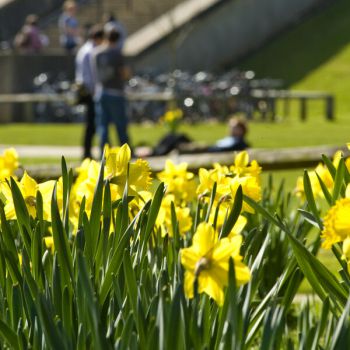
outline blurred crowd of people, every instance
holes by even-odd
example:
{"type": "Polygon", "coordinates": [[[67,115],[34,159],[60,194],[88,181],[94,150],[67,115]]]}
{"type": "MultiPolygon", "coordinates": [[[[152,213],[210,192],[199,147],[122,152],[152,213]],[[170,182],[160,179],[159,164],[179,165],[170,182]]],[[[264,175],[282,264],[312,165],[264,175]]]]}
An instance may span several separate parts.
{"type": "MultiPolygon", "coordinates": [[[[99,136],[101,155],[103,152],[104,146],[109,143],[108,130],[109,123],[115,125],[119,138],[120,144],[129,143],[129,139],[127,130],[128,120],[126,110],[126,100],[124,94],[124,83],[129,77],[128,70],[125,65],[122,50],[126,35],[125,28],[117,21],[113,15],[109,15],[103,24],[95,24],[88,31],[88,35],[87,39],[77,52],[76,59],[76,83],[79,88],[81,101],[80,102],[86,106],[86,124],[84,140],[84,158],[91,158],[92,140],[96,130],[99,136]]],[[[69,43],[65,47],[67,51],[74,49],[73,42],[78,46],[78,42],[68,37],[62,39],[62,44],[69,43]]],[[[65,32],[71,34],[77,33],[74,31],[65,32]]]]}
{"type": "MultiPolygon", "coordinates": [[[[92,25],[93,24],[87,23],[82,26],[79,22],[77,15],[78,8],[76,1],[69,0],[64,2],[61,15],[60,15],[58,20],[59,38],[60,46],[68,53],[76,53],[78,48],[83,45],[86,38],[92,25]]],[[[28,14],[22,27],[17,34],[13,42],[13,47],[23,53],[40,53],[42,49],[50,45],[50,41],[48,36],[40,30],[38,23],[40,18],[34,14],[28,14]]],[[[104,24],[108,23],[113,24],[120,34],[119,49],[123,46],[126,38],[126,32],[125,28],[117,19],[114,14],[104,14],[102,21],[104,24]]]]}
{"type": "MultiPolygon", "coordinates": [[[[84,138],[84,158],[91,158],[92,139],[97,132],[100,138],[100,149],[102,154],[105,145],[109,143],[108,130],[109,124],[114,124],[118,133],[120,144],[129,143],[127,128],[128,123],[126,111],[126,100],[124,96],[124,83],[129,77],[129,72],[125,65],[122,50],[126,37],[126,30],[113,14],[106,14],[103,19],[103,24],[85,25],[86,38],[83,38],[81,26],[77,18],[77,5],[75,1],[64,1],[63,10],[58,21],[60,37],[60,45],[69,54],[76,54],[75,61],[76,75],[75,80],[79,97],[79,103],[86,106],[86,124],[84,138]]],[[[16,36],[14,43],[15,48],[24,53],[39,53],[44,47],[50,45],[47,36],[42,33],[38,26],[38,17],[32,14],[27,17],[24,25],[16,36]]]]}
{"type": "Polygon", "coordinates": [[[123,46],[123,35],[119,30],[120,26],[112,21],[109,21],[103,25],[95,25],[90,29],[88,40],[79,50],[76,57],[76,82],[79,87],[81,99],[81,103],[85,104],[87,112],[85,136],[84,141],[84,157],[91,157],[91,145],[96,125],[100,140],[100,149],[102,154],[104,145],[109,143],[108,132],[108,128],[109,124],[114,124],[118,133],[120,144],[129,143],[127,128],[128,121],[126,111],[126,100],[124,94],[124,83],[130,76],[129,71],[125,65],[121,51],[123,46]]]}
{"type": "Polygon", "coordinates": [[[38,16],[32,14],[27,16],[24,24],[20,31],[16,34],[14,41],[14,47],[21,52],[26,53],[39,53],[43,48],[49,44],[49,40],[47,36],[41,32],[38,26],[38,16]]]}
{"type": "MultiPolygon", "coordinates": [[[[75,1],[64,1],[63,9],[58,21],[58,25],[60,36],[60,44],[67,54],[75,54],[75,84],[78,97],[78,103],[85,106],[85,128],[83,144],[84,151],[83,158],[92,158],[92,147],[94,135],[98,133],[101,156],[104,150],[105,145],[109,143],[108,131],[110,123],[115,126],[121,145],[126,143],[130,144],[128,133],[127,103],[124,92],[124,83],[132,77],[130,71],[125,64],[122,51],[127,35],[124,27],[113,14],[104,14],[102,23],[91,25],[85,25],[83,30],[77,18],[77,5],[75,1]]],[[[39,53],[44,47],[49,45],[48,37],[41,32],[38,26],[38,17],[34,15],[29,15],[20,31],[16,36],[14,44],[17,49],[24,53],[39,53]]],[[[229,124],[229,135],[205,150],[213,152],[242,149],[249,147],[244,138],[247,131],[246,123],[241,119],[232,119],[229,124]]],[[[162,152],[161,145],[153,151],[152,155],[160,155],[168,153],[171,149],[176,148],[182,136],[175,133],[165,137],[160,143],[165,143],[166,151],[162,152]]]]}

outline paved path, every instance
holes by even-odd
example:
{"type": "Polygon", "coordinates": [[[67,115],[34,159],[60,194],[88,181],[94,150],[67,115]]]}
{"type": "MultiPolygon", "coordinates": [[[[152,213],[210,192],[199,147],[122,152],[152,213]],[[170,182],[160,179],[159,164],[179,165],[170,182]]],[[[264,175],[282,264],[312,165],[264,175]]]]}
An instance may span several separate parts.
{"type": "MultiPolygon", "coordinates": [[[[82,158],[83,152],[82,147],[78,146],[57,146],[39,145],[41,146],[35,145],[0,145],[0,155],[6,148],[13,147],[16,149],[18,153],[20,158],[61,158],[62,155],[68,158],[75,158],[79,159],[82,158]]],[[[99,151],[98,147],[93,147],[93,154],[97,159],[99,155],[99,151]]]]}

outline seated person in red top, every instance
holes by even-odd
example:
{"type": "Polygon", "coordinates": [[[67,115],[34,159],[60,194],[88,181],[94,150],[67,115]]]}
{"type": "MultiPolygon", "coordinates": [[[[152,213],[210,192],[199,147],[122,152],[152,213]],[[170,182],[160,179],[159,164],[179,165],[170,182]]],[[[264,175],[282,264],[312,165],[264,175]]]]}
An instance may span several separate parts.
{"type": "Polygon", "coordinates": [[[245,140],[245,136],[248,130],[247,125],[245,119],[238,117],[232,117],[229,121],[229,136],[219,140],[213,146],[209,147],[208,151],[213,152],[230,151],[243,150],[249,147],[249,144],[245,140]]]}
{"type": "Polygon", "coordinates": [[[36,53],[40,52],[43,46],[42,36],[38,27],[38,18],[35,14],[31,14],[26,17],[25,23],[20,32],[16,35],[14,44],[16,48],[25,53],[36,53]]]}

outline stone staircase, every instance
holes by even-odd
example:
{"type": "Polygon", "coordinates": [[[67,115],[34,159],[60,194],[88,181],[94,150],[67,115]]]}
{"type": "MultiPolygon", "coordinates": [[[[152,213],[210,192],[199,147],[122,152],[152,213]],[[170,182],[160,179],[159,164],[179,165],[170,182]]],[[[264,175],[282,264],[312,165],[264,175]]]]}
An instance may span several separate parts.
{"type": "MultiPolygon", "coordinates": [[[[82,27],[86,24],[93,24],[101,22],[104,14],[113,13],[126,28],[128,35],[132,34],[155,19],[171,9],[184,0],[98,0],[91,0],[85,3],[80,4],[77,15],[79,22],[82,27]]],[[[58,18],[58,14],[54,15],[44,27],[43,30],[50,40],[49,50],[61,50],[59,42],[59,33],[57,25],[58,18]]]]}

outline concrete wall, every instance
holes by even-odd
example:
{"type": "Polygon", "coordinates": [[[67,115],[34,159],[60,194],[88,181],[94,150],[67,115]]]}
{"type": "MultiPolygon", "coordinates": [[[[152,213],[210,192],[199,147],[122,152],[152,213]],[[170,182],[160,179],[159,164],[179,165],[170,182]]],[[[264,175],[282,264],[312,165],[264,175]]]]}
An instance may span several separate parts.
{"type": "Polygon", "coordinates": [[[72,80],[74,77],[74,56],[64,55],[66,54],[58,55],[32,55],[10,54],[3,55],[0,55],[0,70],[1,74],[0,85],[0,93],[18,93],[31,92],[33,87],[33,78],[43,72],[48,72],[55,76],[61,73],[65,74],[67,78],[72,80]]]}
{"type": "Polygon", "coordinates": [[[188,23],[167,38],[165,38],[146,50],[136,57],[133,57],[133,66],[135,70],[144,70],[167,71],[176,68],[192,71],[218,69],[234,61],[259,47],[275,34],[289,26],[317,6],[330,1],[331,0],[226,0],[188,23]]]}
{"type": "MultiPolygon", "coordinates": [[[[63,74],[70,80],[74,80],[74,56],[60,55],[29,55],[10,54],[6,55],[0,55],[0,70],[1,74],[0,85],[0,94],[33,92],[33,79],[41,73],[48,72],[54,77],[59,74],[63,74]]],[[[0,122],[15,121],[22,121],[26,119],[28,105],[22,104],[0,104],[0,122]]]]}
{"type": "Polygon", "coordinates": [[[0,41],[4,40],[8,40],[12,38],[19,30],[22,26],[27,15],[31,13],[36,14],[40,16],[49,14],[52,11],[61,7],[64,0],[12,0],[0,8],[0,41]]]}

